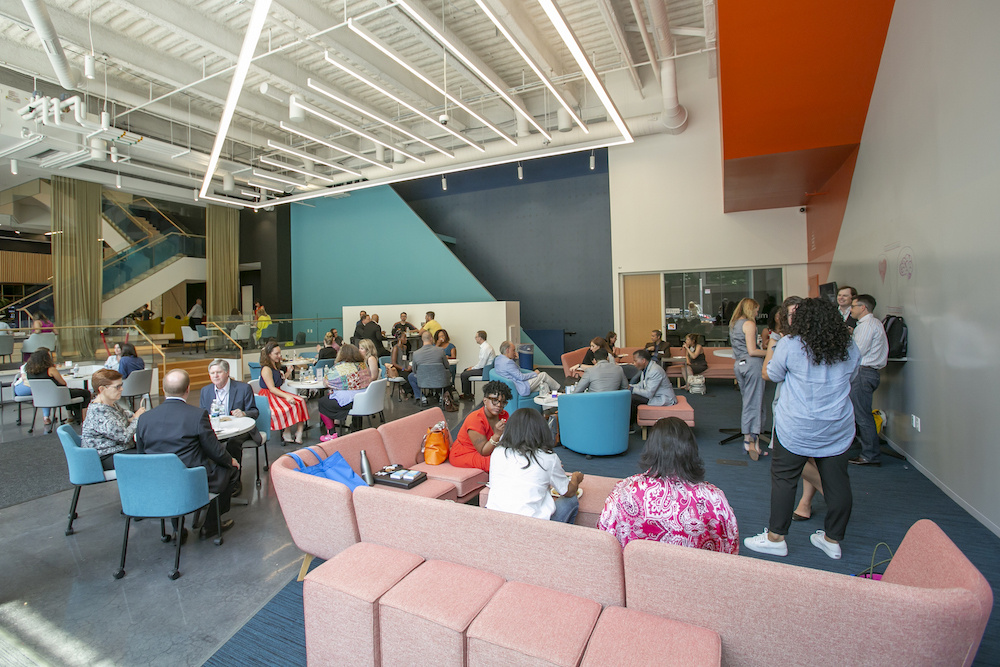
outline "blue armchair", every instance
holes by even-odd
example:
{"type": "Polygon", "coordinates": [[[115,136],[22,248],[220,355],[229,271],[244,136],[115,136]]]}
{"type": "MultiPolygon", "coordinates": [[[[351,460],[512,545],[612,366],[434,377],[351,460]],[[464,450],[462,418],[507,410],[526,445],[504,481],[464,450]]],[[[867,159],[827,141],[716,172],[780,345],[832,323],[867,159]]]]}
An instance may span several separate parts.
{"type": "Polygon", "coordinates": [[[589,457],[595,455],[612,455],[624,452],[628,449],[628,436],[631,398],[628,389],[608,392],[588,392],[560,395],[558,403],[560,442],[566,448],[589,457]]]}
{"type": "MultiPolygon", "coordinates": [[[[205,507],[211,502],[218,503],[217,494],[209,493],[207,475],[204,467],[187,468],[175,454],[115,454],[114,459],[123,513],[126,517],[120,567],[114,574],[115,580],[125,576],[125,563],[131,518],[161,518],[161,538],[165,543],[171,539],[165,532],[164,518],[175,518],[179,520],[179,529],[175,537],[176,545],[174,568],[167,576],[173,581],[180,576],[179,568],[180,554],[184,531],[184,515],[205,507]]],[[[216,515],[218,519],[216,545],[222,545],[221,517],[216,504],[216,515]]]]}
{"type": "Polygon", "coordinates": [[[513,382],[499,375],[495,369],[491,369],[489,373],[489,379],[502,382],[508,386],[512,394],[512,399],[508,405],[507,411],[511,413],[516,410],[525,407],[536,409],[541,413],[542,407],[534,402],[534,398],[538,396],[538,392],[532,392],[528,397],[523,397],[519,395],[513,382]]]}
{"type": "Polygon", "coordinates": [[[69,513],[69,520],[65,535],[70,535],[74,534],[73,521],[78,517],[76,510],[82,486],[102,483],[116,480],[116,470],[104,471],[98,453],[95,449],[81,447],[81,438],[69,425],[63,425],[57,428],[58,437],[64,450],[69,471],[70,482],[74,485],[74,492],[69,513]]]}

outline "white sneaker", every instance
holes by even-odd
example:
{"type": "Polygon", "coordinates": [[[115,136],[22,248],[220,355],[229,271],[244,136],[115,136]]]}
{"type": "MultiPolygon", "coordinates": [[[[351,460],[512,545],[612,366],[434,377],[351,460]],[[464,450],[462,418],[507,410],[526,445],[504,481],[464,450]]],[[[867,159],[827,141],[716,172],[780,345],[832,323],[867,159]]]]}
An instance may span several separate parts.
{"type": "Polygon", "coordinates": [[[744,546],[752,551],[767,554],[779,556],[787,556],[787,545],[785,540],[778,542],[774,542],[768,539],[768,531],[766,528],[761,534],[750,537],[744,539],[744,546]]]}
{"type": "Polygon", "coordinates": [[[810,540],[813,545],[820,549],[828,556],[833,559],[840,559],[842,554],[841,548],[839,544],[830,542],[826,539],[824,530],[818,530],[810,536],[810,540]]]}

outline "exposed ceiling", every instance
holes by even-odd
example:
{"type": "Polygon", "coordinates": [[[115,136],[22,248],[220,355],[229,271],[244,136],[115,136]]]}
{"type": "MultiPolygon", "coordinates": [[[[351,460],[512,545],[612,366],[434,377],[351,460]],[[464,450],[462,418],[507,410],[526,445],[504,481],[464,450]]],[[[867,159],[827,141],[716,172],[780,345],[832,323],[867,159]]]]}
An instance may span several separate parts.
{"type": "MultiPolygon", "coordinates": [[[[707,76],[714,74],[715,0],[559,0],[557,8],[548,0],[272,0],[224,142],[218,148],[220,161],[206,192],[221,201],[254,207],[464,169],[610,145],[653,131],[683,132],[687,113],[678,103],[671,65],[677,56],[708,52],[707,76]]],[[[122,176],[126,190],[148,195],[189,198],[201,187],[256,0],[7,0],[0,8],[0,153],[0,165],[15,157],[21,180],[58,173],[112,185],[122,176]],[[45,10],[69,66],[60,72],[47,55],[37,29],[45,10]],[[62,113],[45,112],[39,99],[26,111],[32,89],[44,96],[69,98],[62,113]],[[94,54],[94,79],[84,78],[89,55],[94,54]]],[[[6,186],[19,181],[4,174],[0,183],[6,186]]]]}

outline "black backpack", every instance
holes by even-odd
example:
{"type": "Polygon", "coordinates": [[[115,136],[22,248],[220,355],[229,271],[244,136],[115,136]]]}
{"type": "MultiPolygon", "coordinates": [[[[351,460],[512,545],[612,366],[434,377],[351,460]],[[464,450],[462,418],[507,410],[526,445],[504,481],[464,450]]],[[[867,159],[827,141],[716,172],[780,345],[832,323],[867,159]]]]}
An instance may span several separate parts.
{"type": "Polygon", "coordinates": [[[902,358],[907,356],[907,345],[908,329],[903,317],[893,315],[889,315],[884,318],[883,323],[888,342],[888,358],[902,358]]]}

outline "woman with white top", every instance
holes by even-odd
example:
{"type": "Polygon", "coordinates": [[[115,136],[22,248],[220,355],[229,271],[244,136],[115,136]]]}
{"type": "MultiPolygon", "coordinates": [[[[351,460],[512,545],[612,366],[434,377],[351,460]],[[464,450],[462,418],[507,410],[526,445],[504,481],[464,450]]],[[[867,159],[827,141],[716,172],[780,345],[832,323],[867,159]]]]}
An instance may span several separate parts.
{"type": "Polygon", "coordinates": [[[120,362],[122,355],[122,348],[119,343],[115,343],[113,347],[113,353],[109,355],[104,365],[104,368],[110,370],[118,371],[120,362]]]}

